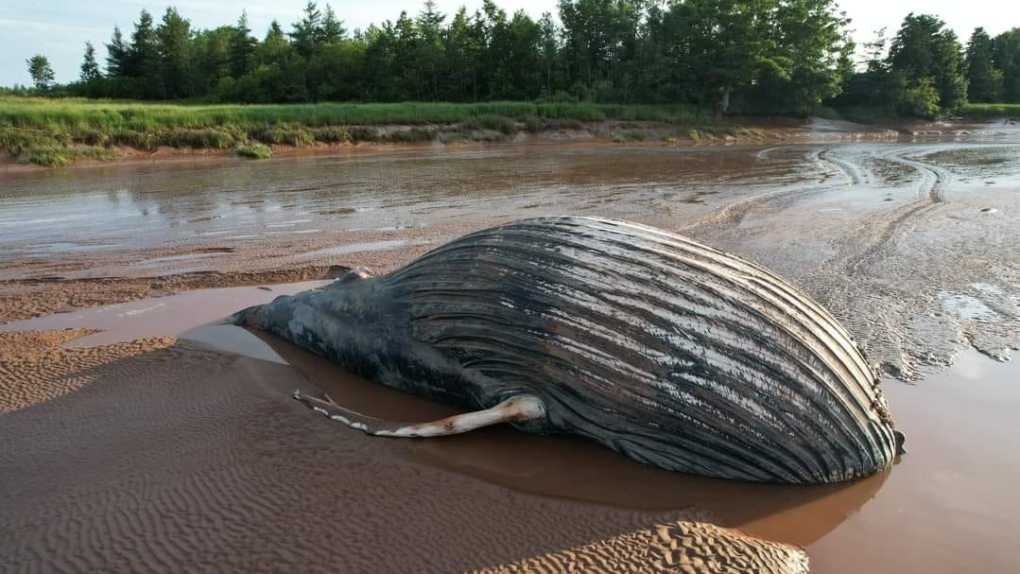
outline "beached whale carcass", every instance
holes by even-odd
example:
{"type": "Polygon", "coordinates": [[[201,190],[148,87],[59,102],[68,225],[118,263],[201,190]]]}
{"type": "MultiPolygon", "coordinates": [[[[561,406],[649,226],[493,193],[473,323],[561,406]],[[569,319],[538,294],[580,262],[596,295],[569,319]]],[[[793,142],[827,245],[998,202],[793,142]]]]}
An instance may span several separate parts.
{"type": "Polygon", "coordinates": [[[847,331],[811,297],[761,266],[673,233],[638,224],[590,217],[551,217],[518,221],[465,235],[386,275],[375,277],[356,269],[327,287],[280,298],[235,314],[235,322],[266,330],[370,380],[473,411],[430,424],[394,424],[352,413],[331,401],[294,394],[318,411],[373,435],[418,437],[452,434],[506,421],[527,432],[581,434],[634,459],[667,469],[714,477],[786,483],[826,483],[866,476],[890,465],[901,445],[877,378],[847,331]]]}

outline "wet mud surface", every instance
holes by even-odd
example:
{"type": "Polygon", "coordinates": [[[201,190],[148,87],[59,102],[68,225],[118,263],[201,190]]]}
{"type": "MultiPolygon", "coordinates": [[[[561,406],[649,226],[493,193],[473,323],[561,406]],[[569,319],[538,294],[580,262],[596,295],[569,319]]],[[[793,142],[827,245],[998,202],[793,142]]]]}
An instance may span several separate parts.
{"type": "Polygon", "coordinates": [[[809,291],[851,328],[875,365],[900,378],[915,378],[919,365],[951,363],[953,355],[972,345],[992,357],[1003,358],[1020,344],[1020,253],[1014,247],[1020,234],[1020,148],[999,134],[999,140],[967,142],[844,143],[772,147],[675,148],[648,146],[522,146],[463,151],[390,152],[349,157],[291,158],[262,163],[214,163],[186,168],[156,165],[89,169],[87,173],[14,174],[1,178],[0,227],[5,247],[0,272],[0,296],[7,300],[39,292],[35,307],[0,305],[3,321],[80,306],[97,279],[150,286],[154,277],[199,278],[190,288],[230,284],[203,284],[202,274],[234,275],[363,265],[382,273],[466,232],[512,219],[551,214],[587,214],[629,219],[678,231],[767,265],[809,291]]]}
{"type": "Polygon", "coordinates": [[[982,140],[711,148],[540,146],[274,160],[266,163],[211,162],[187,167],[150,165],[0,176],[0,344],[1,404],[0,484],[0,550],[15,571],[166,570],[182,564],[244,570],[275,564],[304,571],[353,569],[455,571],[512,566],[530,558],[552,556],[537,567],[606,551],[685,534],[668,525],[700,519],[762,539],[806,547],[814,572],[1010,571],[1017,564],[1009,548],[1020,511],[1013,488],[1020,478],[1020,460],[1004,447],[1020,438],[1016,363],[998,364],[1020,346],[1020,148],[1017,136],[982,140]],[[278,285],[282,281],[318,280],[359,264],[383,273],[460,234],[510,219],[551,214],[587,214],[629,219],[674,230],[769,266],[813,295],[846,324],[885,379],[891,409],[906,437],[908,452],[892,470],[862,481],[829,487],[775,487],[699,479],[650,469],[579,439],[528,436],[500,427],[433,441],[381,441],[335,425],[283,397],[294,388],[327,390],[354,410],[400,420],[427,420],[453,411],[366,383],[277,340],[215,322],[232,311],[314,283],[278,285]],[[461,541],[440,555],[431,550],[444,536],[461,541]],[[258,549],[273,542],[274,549],[223,558],[231,548],[258,549]],[[178,449],[159,445],[168,431],[182,435],[178,449]]]}

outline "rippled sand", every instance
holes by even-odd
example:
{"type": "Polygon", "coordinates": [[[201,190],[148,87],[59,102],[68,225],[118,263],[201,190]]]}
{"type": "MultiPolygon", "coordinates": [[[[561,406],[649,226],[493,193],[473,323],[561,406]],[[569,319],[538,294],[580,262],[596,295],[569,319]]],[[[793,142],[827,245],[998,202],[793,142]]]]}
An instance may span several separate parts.
{"type": "MultiPolygon", "coordinates": [[[[693,522],[690,510],[639,511],[531,496],[415,461],[413,441],[382,441],[340,428],[286,397],[291,389],[318,390],[293,367],[215,351],[197,343],[161,338],[105,346],[63,349],[57,345],[83,331],[0,334],[0,409],[0,486],[0,570],[7,572],[160,572],[199,571],[393,572],[518,571],[519,564],[569,565],[587,572],[596,564],[609,573],[635,567],[651,572],[715,563],[709,571],[738,573],[756,566],[767,572],[805,572],[806,555],[796,547],[752,539],[736,532],[693,522]]],[[[420,404],[419,416],[437,407],[420,404]]]]}

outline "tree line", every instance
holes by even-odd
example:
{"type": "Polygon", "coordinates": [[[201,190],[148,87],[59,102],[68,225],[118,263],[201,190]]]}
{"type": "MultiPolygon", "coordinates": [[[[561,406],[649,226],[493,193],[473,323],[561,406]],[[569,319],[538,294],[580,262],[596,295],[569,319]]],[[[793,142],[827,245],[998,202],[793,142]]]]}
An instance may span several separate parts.
{"type": "MultiPolygon", "coordinates": [[[[254,35],[243,12],[236,24],[198,31],[174,8],[168,8],[158,22],[144,9],[128,35],[114,27],[104,69],[99,66],[92,43],[86,45],[79,81],[61,87],[72,95],[150,100],[196,99],[239,103],[281,103],[334,101],[427,101],[470,102],[508,100],[569,99],[609,103],[686,104],[723,113],[811,113],[822,105],[871,108],[898,114],[929,116],[955,111],[968,102],[1020,102],[1020,27],[992,38],[979,27],[966,47],[936,16],[910,14],[889,43],[882,32],[864,47],[863,62],[855,62],[855,47],[848,33],[849,19],[829,0],[559,0],[557,23],[548,12],[535,20],[521,10],[509,15],[490,0],[471,15],[463,7],[450,17],[429,0],[415,17],[402,12],[397,20],[350,31],[332,9],[308,1],[301,19],[286,30],[275,20],[261,39],[254,35]]],[[[44,56],[36,55],[27,63],[38,88],[52,89],[53,77],[44,56]]]]}
{"type": "Polygon", "coordinates": [[[898,115],[933,117],[941,113],[957,111],[968,103],[1020,103],[1020,28],[1014,28],[992,39],[982,27],[975,28],[965,49],[961,45],[954,32],[935,16],[909,14],[892,40],[887,40],[884,30],[880,30],[873,41],[865,45],[865,65],[863,70],[849,77],[842,92],[835,101],[837,105],[879,108],[898,115]]]}

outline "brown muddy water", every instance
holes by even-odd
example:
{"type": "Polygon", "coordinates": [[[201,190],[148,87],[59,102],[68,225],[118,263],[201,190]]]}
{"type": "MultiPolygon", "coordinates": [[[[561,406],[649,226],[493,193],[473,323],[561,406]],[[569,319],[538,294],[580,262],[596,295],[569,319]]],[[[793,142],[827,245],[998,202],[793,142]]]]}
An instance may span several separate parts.
{"type": "Polygon", "coordinates": [[[523,146],[469,151],[422,151],[319,158],[292,158],[261,162],[212,162],[183,169],[178,164],[91,168],[87,171],[0,176],[0,226],[8,264],[0,272],[0,280],[51,273],[68,279],[130,273],[138,275],[231,269],[239,265],[258,267],[363,261],[366,253],[412,249],[420,251],[465,229],[503,220],[553,213],[594,213],[655,221],[690,220],[711,210],[708,198],[766,191],[778,185],[817,180],[832,169],[804,162],[803,153],[773,153],[767,161],[760,161],[755,151],[588,147],[560,148],[523,146]],[[104,265],[106,259],[116,259],[116,268],[104,265]]]}
{"type": "MultiPolygon", "coordinates": [[[[677,148],[653,146],[522,146],[282,159],[265,162],[217,161],[193,164],[116,166],[42,173],[0,175],[0,288],[48,278],[147,277],[167,274],[278,269],[306,265],[366,265],[385,272],[462,233],[512,219],[541,215],[580,214],[630,219],[677,231],[767,265],[813,294],[846,324],[884,377],[891,408],[907,437],[908,453],[887,473],[851,484],[817,488],[757,486],[706,480],[655,471],[578,440],[526,436],[508,429],[489,429],[449,440],[421,441],[411,450],[413,459],[532,493],[653,511],[694,506],[749,534],[807,546],[815,572],[905,572],[1020,571],[1020,562],[1010,544],[1020,532],[1020,452],[1014,446],[1020,438],[1020,369],[1005,361],[1020,344],[1020,138],[989,141],[809,144],[777,147],[677,148]]],[[[441,413],[445,410],[360,381],[295,349],[216,322],[231,311],[319,283],[208,290],[2,325],[1,330],[88,327],[105,331],[69,344],[87,345],[154,335],[177,335],[266,360],[291,363],[318,384],[368,414],[404,419],[441,413]]]]}

